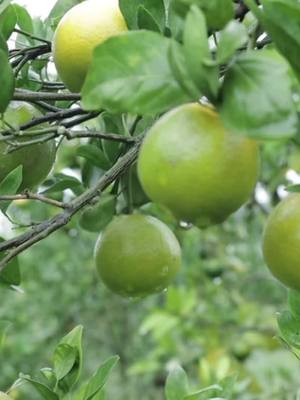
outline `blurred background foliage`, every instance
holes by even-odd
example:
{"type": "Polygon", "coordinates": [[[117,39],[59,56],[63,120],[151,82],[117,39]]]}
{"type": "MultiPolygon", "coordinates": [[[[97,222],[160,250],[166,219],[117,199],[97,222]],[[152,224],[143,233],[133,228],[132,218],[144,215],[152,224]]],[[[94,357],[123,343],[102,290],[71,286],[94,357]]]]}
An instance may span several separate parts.
{"type": "MultiPolygon", "coordinates": [[[[0,352],[0,388],[7,390],[21,372],[33,375],[42,367],[49,365],[52,352],[59,339],[76,325],[81,324],[85,326],[85,376],[89,376],[100,362],[110,355],[119,354],[122,360],[113,374],[113,384],[109,385],[109,399],[163,399],[163,387],[167,373],[177,362],[183,366],[195,386],[207,386],[231,374],[237,374],[236,398],[244,400],[267,399],[286,400],[295,398],[299,385],[300,363],[284,346],[277,337],[276,312],[286,308],[286,290],[271,277],[262,259],[260,246],[263,227],[269,209],[280,197],[280,185],[286,185],[288,173],[299,160],[299,155],[283,146],[265,144],[262,150],[264,154],[263,174],[255,198],[223,224],[201,231],[195,228],[175,227],[175,231],[182,245],[184,258],[183,267],[175,283],[164,293],[141,300],[125,300],[109,292],[97,278],[94,267],[93,249],[97,234],[88,233],[78,227],[79,216],[65,228],[23,254],[20,258],[22,269],[22,292],[1,288],[0,320],[9,320],[10,324],[0,352]],[[268,182],[267,191],[263,183],[268,182]]],[[[44,219],[53,211],[45,205],[25,201],[11,208],[11,216],[19,221],[44,219]]],[[[70,146],[61,151],[57,169],[61,168],[65,160],[76,169],[75,147],[70,146]]],[[[142,207],[174,227],[174,222],[163,210],[148,204],[142,207]]],[[[24,399],[22,392],[16,392],[14,397],[24,399]]]]}

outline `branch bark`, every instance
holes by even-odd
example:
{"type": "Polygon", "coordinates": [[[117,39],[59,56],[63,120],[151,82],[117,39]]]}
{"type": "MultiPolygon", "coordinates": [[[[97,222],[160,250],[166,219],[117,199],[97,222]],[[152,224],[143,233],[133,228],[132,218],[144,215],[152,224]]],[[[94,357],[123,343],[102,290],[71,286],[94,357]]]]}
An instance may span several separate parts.
{"type": "Polygon", "coordinates": [[[16,89],[14,94],[13,96],[13,100],[26,101],[32,102],[33,101],[45,101],[49,100],[62,101],[79,101],[81,98],[80,94],[67,92],[60,93],[52,92],[36,92],[27,90],[17,89],[16,89]]]}

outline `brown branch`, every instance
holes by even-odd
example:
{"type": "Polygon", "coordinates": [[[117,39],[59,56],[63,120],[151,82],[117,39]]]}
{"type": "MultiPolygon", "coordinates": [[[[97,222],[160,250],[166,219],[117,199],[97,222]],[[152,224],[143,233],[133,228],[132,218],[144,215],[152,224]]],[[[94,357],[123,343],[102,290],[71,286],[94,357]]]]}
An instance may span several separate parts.
{"type": "Polygon", "coordinates": [[[0,201],[7,201],[28,200],[34,200],[42,202],[56,207],[64,209],[68,207],[69,206],[65,203],[46,197],[42,195],[29,192],[24,192],[24,194],[10,195],[4,195],[0,196],[0,201]]]}
{"type": "Polygon", "coordinates": [[[136,161],[138,153],[142,140],[142,135],[134,146],[122,157],[118,160],[114,166],[102,176],[95,186],[85,192],[70,202],[68,204],[67,208],[61,213],[32,227],[32,229],[10,240],[0,243],[0,252],[7,250],[12,249],[0,262],[0,272],[4,270],[11,260],[28,248],[47,237],[51,234],[67,224],[76,213],[90,204],[93,199],[101,194],[105,189],[125,172],[131,164],[132,164],[136,161]]]}

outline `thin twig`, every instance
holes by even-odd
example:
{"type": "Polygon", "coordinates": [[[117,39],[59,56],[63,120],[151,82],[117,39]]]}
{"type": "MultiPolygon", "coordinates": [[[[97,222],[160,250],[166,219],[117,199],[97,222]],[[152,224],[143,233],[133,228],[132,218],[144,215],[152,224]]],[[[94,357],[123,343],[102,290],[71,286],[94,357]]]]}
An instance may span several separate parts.
{"type": "Polygon", "coordinates": [[[15,28],[14,31],[15,32],[21,34],[34,40],[41,41],[39,42],[45,43],[51,46],[51,42],[47,40],[36,36],[31,34],[32,33],[26,32],[26,31],[15,28]]]}
{"type": "Polygon", "coordinates": [[[8,201],[29,200],[34,200],[38,201],[64,209],[67,208],[67,204],[44,196],[43,195],[37,194],[30,192],[24,192],[24,194],[10,195],[6,195],[0,196],[0,201],[8,201]]]}

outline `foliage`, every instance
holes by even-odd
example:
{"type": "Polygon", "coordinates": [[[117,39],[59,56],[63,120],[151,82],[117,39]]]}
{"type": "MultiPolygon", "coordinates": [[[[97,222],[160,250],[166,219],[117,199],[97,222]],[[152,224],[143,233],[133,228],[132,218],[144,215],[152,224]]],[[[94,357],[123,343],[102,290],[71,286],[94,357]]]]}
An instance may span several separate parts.
{"type": "Polygon", "coordinates": [[[55,140],[57,145],[57,157],[53,170],[36,192],[20,189],[22,166],[12,169],[0,183],[1,230],[0,253],[0,345],[0,387],[13,398],[81,400],[104,400],[103,385],[120,356],[119,366],[113,370],[110,384],[106,386],[107,398],[190,400],[202,399],[285,400],[299,398],[299,348],[299,292],[289,291],[288,310],[284,311],[286,290],[275,282],[266,269],[260,251],[263,226],[271,209],[285,193],[284,189],[299,193],[299,101],[300,97],[299,32],[300,3],[296,0],[120,0],[119,5],[130,32],[110,38],[97,46],[81,93],[70,93],[53,70],[51,56],[53,35],[61,17],[80,0],[58,0],[46,19],[33,18],[25,8],[9,0],[0,1],[0,140],[8,145],[8,152],[55,140]],[[178,221],[164,208],[149,201],[138,180],[135,164],[143,138],[161,115],[177,106],[191,102],[199,102],[218,111],[223,123],[233,134],[246,136],[259,141],[261,148],[261,174],[256,191],[246,205],[222,224],[203,231],[178,221]],[[156,216],[174,230],[183,250],[183,268],[168,291],[144,300],[123,300],[109,292],[96,280],[92,253],[97,236],[110,222],[114,215],[133,212],[156,216]],[[6,121],[4,112],[14,100],[34,104],[42,115],[17,126],[6,121]],[[83,363],[82,324],[86,333],[86,359],[83,363]],[[274,315],[278,314],[279,342],[274,315]],[[43,368],[42,359],[52,368],[43,368]]]}

